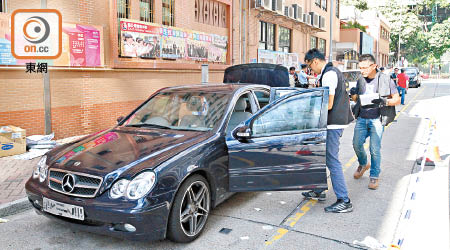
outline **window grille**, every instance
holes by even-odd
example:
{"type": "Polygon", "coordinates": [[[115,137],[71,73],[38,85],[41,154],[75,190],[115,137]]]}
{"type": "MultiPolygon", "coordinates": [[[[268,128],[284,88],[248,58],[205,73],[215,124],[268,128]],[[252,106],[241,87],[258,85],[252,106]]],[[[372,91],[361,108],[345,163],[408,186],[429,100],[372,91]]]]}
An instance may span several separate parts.
{"type": "Polygon", "coordinates": [[[140,20],[146,22],[153,22],[153,0],[140,0],[140,20]]]}
{"type": "Polygon", "coordinates": [[[162,24],[165,25],[169,26],[173,26],[175,25],[174,20],[174,15],[175,7],[174,9],[175,0],[162,0],[162,24]]]}

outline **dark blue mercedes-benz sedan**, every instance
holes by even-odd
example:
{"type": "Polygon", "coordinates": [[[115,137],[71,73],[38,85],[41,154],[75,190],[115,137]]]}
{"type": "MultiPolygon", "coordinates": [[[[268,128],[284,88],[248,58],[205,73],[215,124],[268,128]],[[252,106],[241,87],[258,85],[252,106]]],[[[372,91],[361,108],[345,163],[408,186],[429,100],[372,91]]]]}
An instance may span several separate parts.
{"type": "Polygon", "coordinates": [[[325,153],[328,96],[328,88],[309,89],[275,88],[259,85],[208,84],[166,88],[158,91],[125,118],[119,119],[117,126],[59,147],[49,152],[40,160],[26,186],[27,197],[39,213],[59,221],[63,221],[82,230],[124,238],[142,240],[153,240],[166,238],[178,242],[188,242],[197,238],[204,228],[211,210],[235,192],[277,190],[298,190],[318,188],[327,188],[325,153]]]}

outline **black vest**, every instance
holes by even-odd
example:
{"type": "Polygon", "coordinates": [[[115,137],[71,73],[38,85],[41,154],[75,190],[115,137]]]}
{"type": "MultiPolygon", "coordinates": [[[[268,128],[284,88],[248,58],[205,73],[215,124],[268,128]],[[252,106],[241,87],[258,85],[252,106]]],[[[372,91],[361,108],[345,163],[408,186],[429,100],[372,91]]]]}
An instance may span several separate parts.
{"type": "Polygon", "coordinates": [[[335,92],[333,105],[331,110],[328,110],[328,120],[327,125],[346,125],[352,122],[354,118],[350,107],[349,94],[346,89],[344,77],[341,71],[332,65],[332,63],[328,63],[323,71],[319,80],[319,83],[322,87],[322,79],[326,72],[330,71],[334,71],[337,75],[338,81],[335,92]]]}

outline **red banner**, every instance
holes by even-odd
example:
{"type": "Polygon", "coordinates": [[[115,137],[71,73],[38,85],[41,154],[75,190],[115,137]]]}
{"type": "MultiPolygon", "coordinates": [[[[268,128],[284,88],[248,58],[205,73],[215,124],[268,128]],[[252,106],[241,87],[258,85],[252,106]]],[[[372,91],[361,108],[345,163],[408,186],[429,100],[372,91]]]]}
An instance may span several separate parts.
{"type": "Polygon", "coordinates": [[[158,35],[162,34],[162,28],[160,27],[150,25],[139,23],[133,22],[121,21],[121,30],[124,31],[135,32],[153,34],[158,34],[158,35]]]}

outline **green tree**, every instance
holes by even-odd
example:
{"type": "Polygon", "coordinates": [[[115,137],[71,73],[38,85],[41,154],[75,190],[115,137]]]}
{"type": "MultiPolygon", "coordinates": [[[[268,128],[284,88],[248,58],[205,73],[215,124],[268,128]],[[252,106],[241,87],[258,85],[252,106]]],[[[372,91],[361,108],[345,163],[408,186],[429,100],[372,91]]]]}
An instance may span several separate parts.
{"type": "Polygon", "coordinates": [[[442,23],[435,24],[429,32],[427,32],[427,39],[431,50],[432,56],[436,59],[440,59],[440,58],[446,51],[450,49],[450,18],[449,18],[442,23]]]}
{"type": "Polygon", "coordinates": [[[421,19],[418,14],[420,9],[425,7],[429,8],[437,4],[441,4],[442,0],[424,0],[419,6],[415,6],[416,10],[406,6],[402,6],[402,0],[391,0],[387,6],[379,7],[380,12],[387,18],[390,23],[391,29],[391,33],[390,48],[395,54],[397,58],[399,46],[398,39],[401,38],[401,43],[400,54],[406,57],[408,61],[417,64],[433,63],[439,60],[442,55],[450,48],[450,21],[448,20],[440,24],[436,24],[429,30],[427,30],[427,24],[425,19],[421,19]]]}

